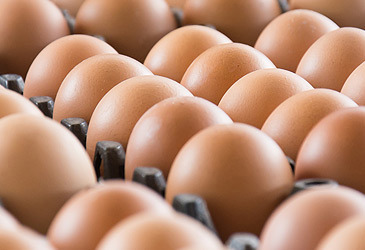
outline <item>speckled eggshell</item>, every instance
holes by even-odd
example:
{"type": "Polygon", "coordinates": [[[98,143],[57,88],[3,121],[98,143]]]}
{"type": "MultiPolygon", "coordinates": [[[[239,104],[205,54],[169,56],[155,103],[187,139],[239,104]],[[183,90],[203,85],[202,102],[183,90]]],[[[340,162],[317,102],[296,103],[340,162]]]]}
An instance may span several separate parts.
{"type": "Polygon", "coordinates": [[[187,88],[194,96],[198,96],[208,100],[216,104],[218,104],[224,94],[234,82],[245,75],[255,70],[267,68],[275,68],[275,66],[267,57],[257,50],[248,45],[236,43],[232,43],[228,44],[218,45],[207,50],[198,56],[192,63],[186,71],[180,83],[187,88]]]}
{"type": "Polygon", "coordinates": [[[59,250],[63,249],[67,250],[78,249],[94,249],[99,242],[110,229],[119,222],[124,220],[133,215],[146,212],[169,216],[173,213],[172,209],[164,199],[152,190],[139,184],[129,182],[125,182],[121,181],[106,181],[92,188],[77,194],[65,204],[56,216],[51,225],[47,235],[51,243],[59,250]]]}
{"type": "Polygon", "coordinates": [[[143,62],[149,51],[156,42],[169,32],[176,28],[177,24],[172,12],[169,8],[168,4],[163,0],[106,0],[89,0],[84,2],[78,11],[75,22],[75,33],[80,33],[92,35],[100,35],[121,54],[127,55],[143,62]]]}
{"type": "Polygon", "coordinates": [[[347,78],[365,59],[365,31],[361,29],[348,27],[332,31],[324,35],[311,45],[302,58],[297,68],[296,73],[304,78],[315,88],[328,88],[340,91],[347,78]]]}
{"type": "Polygon", "coordinates": [[[270,115],[262,126],[262,130],[276,141],[283,150],[285,154],[294,160],[296,159],[299,149],[305,138],[311,129],[323,118],[333,112],[344,108],[357,107],[358,105],[348,97],[336,91],[328,89],[314,89],[299,93],[289,98],[280,104],[270,115]]]}
{"type": "Polygon", "coordinates": [[[178,249],[189,246],[202,246],[206,249],[215,250],[220,250],[223,246],[219,239],[199,222],[185,215],[179,214],[175,214],[173,217],[159,216],[148,213],[142,213],[134,216],[116,225],[103,239],[96,249],[99,250],[122,249],[138,249],[161,250],[165,250],[178,249]]]}
{"type": "Polygon", "coordinates": [[[62,82],[68,73],[78,64],[85,59],[98,54],[103,54],[110,53],[115,54],[117,53],[111,46],[97,38],[85,35],[69,35],[56,40],[43,49],[37,56],[32,63],[25,79],[24,96],[28,98],[35,96],[49,96],[55,99],[58,90],[62,82]]]}
{"type": "Polygon", "coordinates": [[[83,3],[86,0],[52,0],[59,8],[67,10],[69,14],[75,17],[80,7],[83,3]]]}
{"type": "Polygon", "coordinates": [[[333,188],[316,188],[300,192],[287,200],[278,207],[270,217],[266,224],[261,235],[260,250],[303,250],[314,249],[320,241],[330,230],[343,221],[353,216],[360,215],[365,215],[365,200],[364,195],[354,190],[342,186],[333,188]]]}
{"type": "Polygon", "coordinates": [[[181,85],[173,80],[159,76],[138,76],[126,80],[115,86],[104,96],[95,109],[90,120],[88,131],[86,148],[91,158],[93,160],[96,143],[102,140],[110,140],[119,142],[126,149],[130,135],[139,118],[151,107],[162,100],[172,97],[181,96],[192,96],[192,94],[181,85]]]}
{"type": "Polygon", "coordinates": [[[167,178],[171,166],[177,154],[184,144],[195,134],[201,130],[210,126],[218,124],[230,124],[232,121],[227,114],[222,111],[219,107],[210,102],[198,97],[177,97],[165,100],[155,105],[146,112],[138,121],[131,134],[126,153],[125,170],[125,175],[126,179],[132,179],[135,168],[143,166],[149,166],[159,168],[163,173],[167,178]]]}
{"type": "Polygon", "coordinates": [[[318,38],[331,31],[338,29],[338,25],[325,16],[310,10],[294,10],[285,13],[279,16],[269,23],[261,33],[254,47],[265,54],[279,68],[286,69],[295,72],[300,61],[304,54],[308,49],[318,38]]]}
{"type": "Polygon", "coordinates": [[[352,72],[345,82],[341,90],[341,93],[349,97],[357,103],[362,106],[364,106],[365,104],[365,62],[363,62],[352,72]]]}
{"type": "Polygon", "coordinates": [[[144,63],[154,74],[164,76],[172,79],[178,82],[180,82],[186,70],[196,57],[209,48],[219,44],[231,43],[230,39],[222,33],[211,28],[199,25],[189,25],[177,29],[171,32],[158,41],[149,52],[144,62],[144,63]]]}
{"type": "Polygon", "coordinates": [[[0,91],[0,118],[13,114],[18,113],[30,114],[38,116],[43,116],[42,112],[30,101],[28,99],[13,91],[4,89],[0,91]]]}
{"type": "Polygon", "coordinates": [[[186,193],[199,195],[205,200],[220,238],[225,242],[234,232],[247,232],[259,235],[266,220],[278,204],[290,193],[293,183],[293,175],[288,162],[284,154],[277,144],[269,137],[258,129],[249,125],[236,123],[228,125],[216,125],[203,130],[190,139],[179,152],[174,161],[167,181],[166,196],[167,201],[172,202],[175,195],[186,193]]]}
{"type": "Polygon", "coordinates": [[[95,183],[96,179],[92,164],[87,154],[81,144],[73,134],[64,127],[51,119],[27,114],[16,114],[0,119],[0,161],[4,163],[0,167],[0,196],[5,208],[23,224],[41,233],[45,233],[54,216],[64,203],[76,192],[95,183]]]}
{"type": "Polygon", "coordinates": [[[194,0],[187,0],[184,6],[184,13],[183,22],[185,25],[190,24],[209,24],[215,26],[220,31],[226,35],[235,42],[243,43],[253,46],[260,33],[269,22],[281,14],[281,10],[278,1],[274,0],[263,0],[259,1],[253,0],[231,0],[227,1],[223,0],[202,0],[198,1],[194,0]]]}
{"type": "Polygon", "coordinates": [[[365,249],[365,240],[364,236],[365,228],[365,216],[354,216],[344,221],[335,227],[331,230],[325,235],[317,246],[316,250],[329,250],[358,249],[365,249]]]}
{"type": "Polygon", "coordinates": [[[250,73],[241,78],[232,85],[224,95],[218,106],[224,110],[232,119],[235,122],[239,122],[249,124],[261,129],[262,126],[267,118],[276,107],[288,98],[300,92],[313,89],[313,87],[305,80],[299,76],[289,71],[281,69],[262,69],[250,73]]]}
{"type": "Polygon", "coordinates": [[[102,98],[112,87],[125,80],[132,77],[142,75],[153,75],[144,65],[132,58],[118,54],[101,54],[86,59],[72,69],[63,81],[57,93],[54,106],[53,117],[55,120],[60,121],[65,118],[74,117],[79,117],[84,119],[89,123],[92,114],[98,103],[102,98]]]}
{"type": "Polygon", "coordinates": [[[296,164],[295,175],[296,179],[315,178],[325,178],[332,179],[343,185],[349,186],[365,194],[365,185],[364,181],[365,175],[365,161],[363,153],[365,149],[365,107],[357,107],[359,108],[345,109],[332,113],[321,120],[311,131],[306,138],[299,152],[296,164]]]}
{"type": "Polygon", "coordinates": [[[365,6],[363,0],[353,0],[349,1],[337,0],[290,0],[290,9],[308,9],[313,10],[322,14],[328,17],[342,27],[356,27],[364,29],[365,27],[365,22],[364,18],[365,12],[365,6]]]}
{"type": "Polygon", "coordinates": [[[39,52],[51,42],[59,38],[70,34],[67,23],[60,10],[50,0],[2,0],[0,3],[0,14],[1,18],[0,27],[0,74],[7,74],[12,73],[21,75],[24,78],[32,62],[39,52]]]}

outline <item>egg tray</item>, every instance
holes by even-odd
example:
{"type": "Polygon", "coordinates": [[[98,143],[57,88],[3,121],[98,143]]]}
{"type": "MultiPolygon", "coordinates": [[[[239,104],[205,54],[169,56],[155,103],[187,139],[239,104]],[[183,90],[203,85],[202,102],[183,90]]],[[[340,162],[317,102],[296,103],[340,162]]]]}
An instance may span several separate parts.
{"type": "MultiPolygon", "coordinates": [[[[93,163],[94,168],[98,181],[113,179],[124,179],[125,150],[120,143],[113,141],[99,141],[96,145],[93,163]]],[[[172,207],[177,211],[193,218],[200,222],[215,234],[218,235],[213,222],[209,210],[205,201],[202,197],[192,194],[181,194],[175,196],[172,203],[172,207]]],[[[163,197],[165,196],[166,180],[161,170],[151,166],[141,166],[134,169],[132,180],[145,186],[153,190],[163,197]]],[[[258,236],[250,233],[235,233],[227,240],[226,245],[229,249],[238,250],[254,250],[258,248],[260,242],[258,236]]],[[[88,126],[87,122],[81,118],[65,118],[60,122],[64,126],[76,136],[84,147],[86,147],[86,141],[88,126]]],[[[320,185],[325,185],[338,186],[337,182],[327,179],[306,179],[295,182],[289,197],[298,192],[320,185]]],[[[0,76],[0,85],[23,95],[24,81],[21,76],[14,74],[5,74],[0,76]]],[[[51,97],[45,96],[36,96],[29,99],[37,106],[45,116],[52,118],[53,114],[54,101],[51,97]]],[[[287,157],[289,163],[294,173],[295,163],[291,158],[287,157]]]]}

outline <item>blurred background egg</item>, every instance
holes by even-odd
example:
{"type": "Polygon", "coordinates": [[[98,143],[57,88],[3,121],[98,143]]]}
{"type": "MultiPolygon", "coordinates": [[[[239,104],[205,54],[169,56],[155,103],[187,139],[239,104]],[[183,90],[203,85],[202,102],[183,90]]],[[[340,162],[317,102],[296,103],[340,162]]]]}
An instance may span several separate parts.
{"type": "Polygon", "coordinates": [[[69,14],[75,17],[80,7],[85,0],[50,0],[53,2],[61,9],[67,10],[69,14]]]}
{"type": "Polygon", "coordinates": [[[191,138],[180,150],[173,163],[167,180],[166,193],[166,198],[171,204],[175,195],[186,193],[198,195],[205,199],[214,224],[221,239],[225,242],[234,232],[247,232],[259,235],[266,220],[274,209],[290,193],[293,183],[293,175],[288,162],[282,150],[273,140],[258,129],[249,125],[236,123],[236,124],[212,126],[201,131],[191,138]]]}
{"type": "Polygon", "coordinates": [[[326,234],[322,239],[318,245],[317,250],[331,250],[354,249],[365,249],[365,240],[364,236],[365,228],[365,216],[355,216],[345,220],[341,223],[340,223],[326,234]]]}
{"type": "Polygon", "coordinates": [[[300,61],[296,71],[296,73],[304,78],[315,88],[328,88],[340,91],[347,78],[365,59],[365,31],[361,29],[349,27],[344,28],[340,28],[324,35],[311,45],[300,61]]]}
{"type": "Polygon", "coordinates": [[[362,194],[352,189],[339,186],[341,187],[323,188],[315,188],[298,193],[293,196],[280,205],[269,218],[265,225],[261,235],[260,250],[270,250],[274,249],[289,250],[302,250],[315,249],[320,240],[334,227],[343,221],[353,216],[365,214],[365,198],[362,194]]]}
{"type": "Polygon", "coordinates": [[[39,52],[51,42],[59,38],[71,34],[67,23],[61,12],[54,3],[48,0],[0,0],[0,15],[2,20],[0,23],[0,74],[12,73],[20,75],[24,78],[32,62],[39,52]]]}
{"type": "Polygon", "coordinates": [[[232,85],[224,95],[218,106],[230,116],[234,122],[239,122],[252,125],[260,129],[273,110],[281,103],[288,98],[300,92],[313,89],[313,87],[305,80],[299,76],[289,71],[281,69],[261,69],[250,73],[241,78],[232,85]]]}
{"type": "Polygon", "coordinates": [[[195,134],[201,130],[210,126],[218,124],[228,124],[233,122],[228,115],[224,113],[221,109],[212,103],[201,98],[195,97],[177,97],[167,99],[155,105],[144,113],[134,127],[129,140],[126,153],[125,172],[126,179],[132,179],[133,173],[135,168],[143,166],[150,166],[159,168],[163,173],[165,177],[167,177],[172,163],[182,146],[195,134]]]}
{"type": "Polygon", "coordinates": [[[350,26],[365,29],[365,22],[364,18],[365,12],[365,6],[363,0],[350,0],[346,1],[340,0],[290,0],[289,5],[291,9],[308,9],[313,10],[322,14],[328,17],[342,27],[350,26]]]}
{"type": "Polygon", "coordinates": [[[300,60],[309,47],[319,38],[325,34],[338,28],[338,26],[331,20],[325,16],[313,11],[307,10],[294,10],[285,13],[279,16],[269,23],[261,33],[255,44],[255,48],[265,54],[277,67],[295,72],[300,60]]]}
{"type": "Polygon", "coordinates": [[[174,7],[182,9],[186,1],[187,0],[165,0],[168,4],[170,7],[174,7]]]}
{"type": "Polygon", "coordinates": [[[231,40],[226,36],[220,32],[208,27],[199,25],[191,25],[179,28],[171,32],[158,41],[149,52],[144,62],[144,63],[154,74],[164,76],[174,80],[180,82],[186,70],[196,57],[209,48],[219,44],[231,43],[231,40]]]}
{"type": "Polygon", "coordinates": [[[131,132],[138,120],[150,107],[163,100],[171,97],[182,96],[192,96],[192,94],[181,85],[174,81],[165,77],[157,76],[139,76],[128,79],[115,86],[104,96],[95,109],[90,120],[88,131],[86,148],[91,158],[93,160],[96,143],[103,140],[110,140],[119,142],[126,149],[131,132]]]}
{"type": "Polygon", "coordinates": [[[294,160],[296,159],[300,146],[311,129],[323,118],[330,113],[344,108],[357,107],[358,105],[348,97],[336,91],[328,89],[314,89],[299,93],[287,99],[274,109],[263,125],[262,130],[276,141],[288,157],[294,160]]]}
{"type": "Polygon", "coordinates": [[[103,237],[113,226],[133,215],[140,213],[146,212],[168,216],[173,213],[172,208],[163,199],[163,198],[153,191],[139,184],[129,182],[125,182],[121,181],[106,181],[87,190],[79,192],[68,201],[57,214],[51,225],[47,235],[50,241],[58,249],[63,249],[67,250],[78,249],[95,249],[96,246],[103,237]]]}
{"type": "Polygon", "coordinates": [[[33,62],[26,76],[24,90],[24,96],[28,98],[35,96],[48,96],[55,99],[58,90],[62,82],[68,73],[78,64],[85,59],[98,54],[112,53],[117,54],[117,53],[111,46],[97,38],[85,35],[69,35],[56,40],[43,49],[37,56],[33,62]]]}
{"type": "Polygon", "coordinates": [[[80,33],[92,35],[100,35],[120,53],[134,58],[143,62],[148,52],[157,41],[165,35],[177,27],[176,21],[167,3],[163,0],[106,0],[88,0],[83,3],[77,14],[75,22],[75,33],[80,33]]]}
{"type": "Polygon", "coordinates": [[[0,91],[0,118],[13,114],[18,113],[30,114],[38,116],[43,116],[43,115],[39,109],[30,101],[26,98],[15,92],[10,90],[8,90],[4,89],[0,91]]]}
{"type": "Polygon", "coordinates": [[[353,100],[358,104],[364,107],[365,103],[365,62],[363,62],[352,72],[346,80],[341,90],[341,93],[349,97],[353,100]]]}
{"type": "Polygon", "coordinates": [[[148,213],[143,213],[134,216],[116,225],[103,239],[96,249],[100,250],[121,249],[138,249],[161,250],[179,249],[184,247],[193,246],[200,246],[205,249],[216,250],[220,250],[224,246],[217,237],[200,223],[184,215],[177,214],[172,217],[160,216],[148,213]]]}
{"type": "Polygon", "coordinates": [[[247,45],[235,43],[218,45],[208,49],[197,57],[191,64],[183,76],[181,83],[184,86],[195,96],[199,96],[212,102],[218,104],[224,94],[234,82],[243,76],[255,70],[267,68],[275,68],[275,66],[267,57],[257,50],[247,45]]]}
{"type": "Polygon", "coordinates": [[[299,152],[296,164],[295,175],[296,179],[317,178],[323,178],[332,179],[343,185],[351,187],[365,194],[365,186],[364,182],[365,174],[365,161],[363,154],[365,147],[365,107],[357,107],[359,108],[346,109],[334,112],[322,119],[311,131],[306,138],[299,152]]]}
{"type": "Polygon", "coordinates": [[[81,144],[74,135],[61,125],[48,118],[26,114],[16,114],[0,119],[0,161],[7,164],[0,164],[0,196],[5,208],[10,212],[23,224],[44,234],[56,213],[67,200],[76,192],[95,183],[96,179],[92,164],[87,154],[81,144]]]}
{"type": "Polygon", "coordinates": [[[82,118],[88,122],[89,122],[93,112],[98,103],[107,92],[113,87],[124,80],[139,75],[153,75],[144,65],[132,58],[118,54],[101,54],[86,59],[72,69],[63,81],[57,93],[54,106],[53,118],[58,121],[60,121],[65,118],[74,117],[82,118]]]}
{"type": "Polygon", "coordinates": [[[281,10],[277,0],[232,0],[228,1],[220,0],[202,0],[198,1],[194,0],[186,0],[184,7],[184,11],[183,24],[209,24],[214,26],[218,30],[228,36],[232,41],[247,44],[253,46],[260,33],[268,23],[276,17],[281,14],[281,10]]]}

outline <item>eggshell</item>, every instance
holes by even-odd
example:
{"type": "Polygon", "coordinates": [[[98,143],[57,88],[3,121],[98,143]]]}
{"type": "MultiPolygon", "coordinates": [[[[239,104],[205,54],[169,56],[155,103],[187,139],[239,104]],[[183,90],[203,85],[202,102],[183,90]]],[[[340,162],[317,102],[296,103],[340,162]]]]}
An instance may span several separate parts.
{"type": "Polygon", "coordinates": [[[344,83],[348,77],[365,59],[365,31],[357,28],[348,27],[335,30],[324,35],[315,42],[312,45],[306,52],[299,63],[296,73],[304,78],[316,88],[328,88],[340,91],[344,83]]]}
{"type": "Polygon", "coordinates": [[[294,160],[296,159],[300,147],[310,130],[324,117],[333,112],[344,108],[357,107],[356,103],[346,96],[336,91],[328,89],[314,89],[299,93],[289,98],[280,104],[270,115],[262,126],[262,131],[264,132],[274,139],[288,156],[294,160]]]}
{"type": "Polygon", "coordinates": [[[337,0],[290,0],[290,5],[289,5],[291,9],[310,9],[323,14],[328,17],[342,27],[350,26],[365,29],[365,22],[364,18],[365,10],[364,2],[361,0],[353,0],[349,1],[337,0]]]}
{"type": "Polygon", "coordinates": [[[218,104],[224,94],[234,82],[243,76],[255,70],[267,68],[275,68],[275,66],[265,55],[253,48],[247,45],[236,43],[232,43],[228,44],[218,45],[206,50],[195,59],[186,71],[180,83],[187,88],[194,96],[198,96],[208,100],[216,104],[218,104]]]}
{"type": "Polygon", "coordinates": [[[165,177],[167,177],[172,163],[182,146],[195,134],[201,130],[210,126],[218,124],[228,124],[233,122],[228,115],[223,112],[219,107],[201,98],[195,97],[178,97],[165,100],[155,105],[147,111],[138,121],[131,134],[126,153],[125,170],[125,175],[126,179],[132,179],[135,168],[143,166],[150,166],[159,168],[163,173],[165,177]]]}
{"type": "Polygon", "coordinates": [[[176,21],[166,2],[163,0],[106,0],[87,0],[80,8],[77,14],[75,22],[75,33],[80,33],[92,35],[100,35],[120,53],[134,58],[143,62],[149,51],[156,42],[165,35],[177,27],[176,21]]]}
{"type": "Polygon", "coordinates": [[[313,89],[313,87],[305,80],[299,76],[289,71],[280,69],[261,69],[250,73],[241,78],[232,85],[224,95],[218,105],[221,108],[231,117],[233,121],[249,124],[259,128],[261,128],[265,121],[271,113],[277,106],[288,98],[300,92],[313,89]]]}
{"type": "Polygon", "coordinates": [[[197,25],[191,25],[182,27],[175,30],[166,35],[155,44],[148,54],[144,62],[144,63],[154,74],[164,76],[172,79],[178,82],[180,82],[186,70],[196,57],[209,48],[219,44],[231,43],[230,39],[220,32],[208,27],[197,25]]]}
{"type": "Polygon", "coordinates": [[[198,1],[194,0],[187,0],[184,6],[184,13],[183,24],[210,24],[216,27],[220,31],[226,35],[235,42],[243,43],[253,46],[260,33],[269,22],[281,14],[281,10],[278,1],[274,0],[263,0],[259,1],[253,0],[232,0],[228,1],[220,0],[202,0],[198,1]]]}
{"type": "Polygon", "coordinates": [[[43,116],[42,112],[30,101],[24,97],[17,93],[10,90],[3,89],[0,93],[0,118],[13,114],[18,113],[30,114],[38,116],[43,116]]]}
{"type": "Polygon", "coordinates": [[[0,74],[13,73],[25,76],[32,62],[39,52],[51,42],[70,33],[67,23],[59,9],[51,2],[47,0],[2,0],[0,3],[0,14],[1,18],[0,27],[0,74]]]}
{"type": "Polygon", "coordinates": [[[69,14],[75,17],[80,7],[83,3],[86,0],[52,0],[59,8],[67,10],[69,14]]]}
{"type": "Polygon", "coordinates": [[[74,135],[61,125],[48,118],[44,118],[32,115],[16,114],[0,119],[0,161],[7,164],[0,164],[0,196],[5,207],[11,213],[23,224],[43,233],[47,231],[48,227],[54,216],[64,203],[76,192],[95,183],[96,179],[92,164],[81,144],[74,135]]]}
{"type": "Polygon", "coordinates": [[[97,38],[85,35],[71,35],[60,38],[51,43],[40,52],[31,64],[25,80],[24,92],[24,96],[28,98],[35,96],[49,96],[55,99],[58,90],[62,82],[71,69],[85,59],[98,54],[110,53],[115,54],[117,53],[111,46],[97,38]]]}
{"type": "Polygon", "coordinates": [[[200,223],[184,215],[176,214],[172,218],[164,216],[147,213],[136,215],[124,221],[119,223],[106,235],[98,246],[96,250],[123,249],[136,249],[163,250],[178,249],[187,246],[197,245],[204,246],[206,249],[217,250],[222,248],[222,244],[217,237],[200,223]]]}
{"type": "Polygon", "coordinates": [[[357,215],[365,215],[365,200],[363,194],[351,189],[343,187],[335,188],[316,188],[300,192],[287,200],[278,207],[270,217],[265,226],[261,235],[260,250],[280,250],[302,250],[314,249],[325,234],[337,225],[348,218],[357,215]]]}
{"type": "Polygon", "coordinates": [[[300,61],[304,54],[308,49],[318,38],[331,31],[338,29],[338,25],[325,16],[316,12],[308,10],[292,10],[279,16],[269,23],[261,33],[255,44],[255,48],[265,54],[279,68],[286,69],[295,72],[300,61]]]}
{"type": "Polygon", "coordinates": [[[48,241],[45,237],[38,234],[26,228],[19,228],[16,230],[4,230],[0,229],[0,243],[1,249],[24,250],[35,250],[33,249],[42,250],[56,250],[48,241]]]}
{"type": "Polygon", "coordinates": [[[48,232],[48,238],[57,249],[65,249],[69,250],[74,249],[94,249],[104,235],[116,224],[135,214],[145,212],[160,214],[168,216],[173,212],[169,204],[164,201],[163,198],[153,191],[139,184],[129,182],[117,181],[106,181],[101,184],[85,191],[80,192],[71,198],[62,208],[58,213],[52,223],[48,232]]]}
{"type": "Polygon", "coordinates": [[[352,72],[345,82],[341,90],[341,93],[349,97],[353,100],[360,105],[364,106],[365,104],[365,62],[363,62],[352,72]]]}
{"type": "Polygon", "coordinates": [[[102,140],[107,140],[118,141],[126,149],[129,138],[133,128],[141,116],[151,107],[155,104],[167,98],[179,96],[191,96],[191,93],[178,83],[170,79],[159,76],[138,76],[126,80],[115,86],[104,96],[95,109],[90,120],[87,138],[87,151],[93,160],[96,143],[102,140]]]}
{"type": "Polygon", "coordinates": [[[365,161],[363,155],[365,148],[365,107],[357,107],[359,108],[345,109],[332,113],[321,120],[311,131],[306,138],[298,154],[296,165],[295,175],[296,179],[315,178],[327,178],[332,179],[343,185],[351,187],[365,193],[365,186],[364,182],[365,174],[365,161]]]}
{"type": "Polygon", "coordinates": [[[4,231],[13,230],[15,231],[19,229],[20,225],[16,219],[5,209],[2,207],[0,207],[0,231],[4,231]]]}
{"type": "Polygon", "coordinates": [[[187,0],[165,0],[171,8],[172,7],[176,7],[182,9],[186,1],[187,0]]]}
{"type": "Polygon", "coordinates": [[[98,103],[107,92],[113,87],[119,83],[129,78],[140,75],[153,75],[144,65],[129,57],[118,54],[101,54],[86,59],[72,69],[63,81],[57,93],[54,106],[53,118],[58,121],[60,121],[65,118],[74,117],[81,117],[89,123],[92,114],[98,103]]]}
{"type": "Polygon", "coordinates": [[[355,216],[345,220],[341,223],[328,232],[322,239],[318,245],[317,250],[331,250],[354,249],[365,249],[365,240],[364,236],[365,228],[365,216],[355,216]]]}
{"type": "Polygon", "coordinates": [[[179,152],[172,165],[166,188],[166,199],[171,203],[175,195],[183,193],[189,193],[198,195],[205,199],[215,226],[221,239],[225,241],[235,232],[249,232],[259,235],[266,220],[278,204],[290,193],[293,183],[293,176],[288,162],[284,154],[277,144],[269,137],[259,130],[249,125],[236,123],[228,125],[216,125],[203,130],[190,139],[179,152]]]}

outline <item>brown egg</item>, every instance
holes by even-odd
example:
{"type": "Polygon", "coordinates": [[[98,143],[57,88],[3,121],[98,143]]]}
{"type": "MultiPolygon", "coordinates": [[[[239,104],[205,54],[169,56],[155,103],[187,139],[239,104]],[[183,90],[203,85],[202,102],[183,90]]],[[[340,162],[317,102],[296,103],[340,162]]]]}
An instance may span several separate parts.
{"type": "Polygon", "coordinates": [[[118,224],[106,235],[98,246],[96,250],[125,249],[138,249],[161,250],[175,250],[189,246],[204,246],[204,249],[215,250],[221,249],[223,245],[216,236],[200,223],[184,215],[177,214],[173,217],[159,216],[148,213],[144,213],[132,217],[118,224]]]}
{"type": "Polygon", "coordinates": [[[365,19],[364,21],[365,9],[364,2],[361,0],[353,0],[349,1],[337,0],[290,0],[290,9],[310,9],[320,13],[328,17],[342,27],[350,26],[365,29],[365,19]]]}
{"type": "Polygon", "coordinates": [[[304,54],[308,49],[318,38],[331,31],[338,29],[338,26],[331,20],[325,16],[313,11],[307,10],[293,10],[280,15],[267,25],[258,38],[254,47],[265,54],[279,68],[286,69],[295,72],[300,61],[304,54]]]}
{"type": "Polygon", "coordinates": [[[288,98],[300,92],[312,89],[314,88],[309,83],[299,76],[289,71],[280,69],[263,69],[261,70],[257,70],[242,77],[232,85],[224,95],[219,104],[219,107],[223,109],[232,119],[234,121],[249,124],[259,128],[261,128],[267,118],[278,105],[288,98]]]}
{"type": "Polygon", "coordinates": [[[48,241],[45,237],[38,234],[26,228],[20,228],[20,227],[16,230],[4,230],[0,229],[0,243],[1,249],[18,250],[33,250],[35,249],[40,250],[56,250],[48,241]]]}
{"type": "Polygon", "coordinates": [[[24,90],[24,96],[28,98],[35,96],[49,96],[55,99],[58,90],[62,82],[71,69],[85,59],[98,54],[103,54],[110,53],[115,54],[117,53],[111,46],[97,38],[85,35],[70,35],[59,39],[53,42],[43,49],[37,56],[33,62],[26,76],[24,90]]]}
{"type": "Polygon", "coordinates": [[[311,131],[306,138],[299,152],[296,164],[295,175],[296,179],[315,178],[325,178],[332,179],[343,185],[351,187],[365,194],[365,185],[364,181],[365,175],[365,161],[363,153],[365,149],[365,107],[357,107],[359,108],[346,109],[332,113],[321,120],[311,131]]]}
{"type": "Polygon", "coordinates": [[[352,72],[345,82],[341,90],[341,93],[349,97],[353,100],[358,104],[364,106],[365,104],[365,62],[363,62],[352,72]]]}
{"type": "Polygon", "coordinates": [[[178,82],[180,82],[186,70],[196,57],[209,48],[219,44],[231,43],[230,39],[220,32],[208,27],[197,25],[191,25],[176,29],[165,36],[157,42],[148,54],[144,63],[154,74],[164,76],[172,79],[178,82]]]}
{"type": "Polygon", "coordinates": [[[253,46],[260,33],[269,22],[281,14],[281,10],[278,1],[274,0],[264,0],[260,1],[252,0],[232,0],[228,1],[216,0],[202,0],[198,1],[194,0],[187,0],[184,6],[184,13],[183,24],[210,24],[216,27],[220,31],[229,37],[232,41],[247,44],[253,46]]]}
{"type": "Polygon", "coordinates": [[[126,153],[125,170],[125,175],[126,179],[132,179],[135,168],[143,166],[150,166],[159,168],[167,178],[171,165],[182,146],[195,134],[201,130],[210,126],[218,124],[228,124],[233,122],[228,115],[223,112],[219,107],[201,98],[195,97],[177,97],[175,98],[170,98],[155,105],[146,112],[138,121],[131,134],[126,153]]]}
{"type": "Polygon", "coordinates": [[[170,31],[174,30],[177,26],[175,19],[167,4],[164,0],[107,0],[87,0],[80,8],[75,21],[75,33],[80,33],[92,35],[100,35],[120,53],[134,58],[143,62],[149,51],[156,42],[170,31]]]}
{"type": "Polygon", "coordinates": [[[118,54],[103,54],[91,57],[83,61],[70,71],[69,73],[63,81],[57,93],[54,106],[53,118],[58,121],[60,121],[65,118],[74,117],[79,117],[84,119],[89,123],[92,114],[98,103],[109,90],[120,82],[132,77],[140,75],[153,75],[144,65],[129,57],[118,54]]]}
{"type": "Polygon", "coordinates": [[[316,88],[328,88],[340,91],[344,83],[348,77],[365,59],[365,31],[357,28],[346,27],[335,30],[324,35],[311,45],[302,58],[297,68],[296,73],[304,78],[316,88]]]}
{"type": "Polygon", "coordinates": [[[24,78],[32,62],[39,52],[50,43],[55,40],[70,33],[67,23],[59,9],[51,2],[47,0],[2,0],[0,3],[0,14],[1,18],[0,27],[0,74],[11,73],[19,74],[24,78]]]}
{"type": "Polygon", "coordinates": [[[365,215],[365,199],[363,194],[351,189],[342,187],[330,188],[316,188],[300,192],[287,200],[278,207],[270,217],[266,224],[261,235],[260,250],[271,250],[275,249],[286,250],[303,250],[314,249],[325,234],[331,230],[332,228],[346,219],[356,215],[365,215]]]}
{"type": "Polygon", "coordinates": [[[95,248],[104,235],[116,224],[135,214],[145,212],[160,214],[167,216],[173,212],[169,204],[164,201],[163,198],[153,191],[139,184],[129,182],[117,181],[106,181],[101,184],[85,191],[80,192],[71,198],[62,208],[56,216],[52,223],[48,232],[48,237],[52,244],[58,249],[63,249],[67,250],[76,249],[90,250],[95,248]]]}
{"type": "Polygon", "coordinates": [[[13,114],[18,113],[30,114],[38,116],[43,116],[42,112],[30,101],[26,98],[15,92],[10,90],[3,89],[0,93],[0,118],[13,114]]]}
{"type": "Polygon", "coordinates": [[[91,161],[81,144],[74,135],[61,125],[50,119],[32,115],[16,114],[0,119],[0,161],[5,164],[0,165],[0,196],[5,208],[15,216],[21,223],[42,233],[46,232],[54,216],[64,203],[76,192],[97,182],[91,161]]]}
{"type": "Polygon", "coordinates": [[[85,0],[52,0],[59,8],[67,10],[69,13],[71,15],[75,17],[80,7],[85,0]]]}
{"type": "Polygon", "coordinates": [[[262,131],[264,132],[274,139],[288,156],[294,160],[296,159],[300,146],[311,129],[323,118],[330,113],[344,108],[353,107],[357,107],[356,103],[346,96],[336,91],[328,89],[314,89],[299,93],[289,98],[280,104],[269,116],[262,127],[262,131]]]}
{"type": "Polygon", "coordinates": [[[198,133],[187,142],[179,152],[171,168],[170,174],[167,180],[166,198],[170,203],[176,194],[189,193],[198,195],[205,199],[215,226],[221,239],[225,241],[231,235],[236,232],[249,232],[259,235],[266,220],[278,204],[290,193],[293,183],[293,175],[288,162],[283,152],[273,140],[256,128],[248,125],[236,123],[237,124],[212,126],[198,133]]]}
{"type": "Polygon", "coordinates": [[[133,128],[141,116],[151,107],[157,103],[167,98],[179,96],[192,96],[190,92],[173,80],[159,76],[139,76],[125,80],[113,88],[104,96],[95,109],[90,120],[87,138],[87,151],[93,160],[96,143],[102,140],[108,140],[117,141],[123,145],[124,149],[126,149],[129,138],[133,128]]]}
{"type": "Polygon", "coordinates": [[[186,71],[180,83],[187,88],[194,96],[198,96],[208,100],[216,104],[218,104],[224,94],[234,82],[243,76],[255,70],[267,68],[275,68],[275,66],[267,57],[257,50],[247,45],[236,43],[232,43],[228,44],[218,45],[206,50],[195,59],[186,71]]]}
{"type": "Polygon", "coordinates": [[[322,239],[318,245],[316,249],[319,250],[331,250],[356,249],[360,250],[361,249],[365,249],[365,240],[364,236],[365,228],[365,216],[355,216],[345,220],[341,223],[328,232],[322,239]]]}

